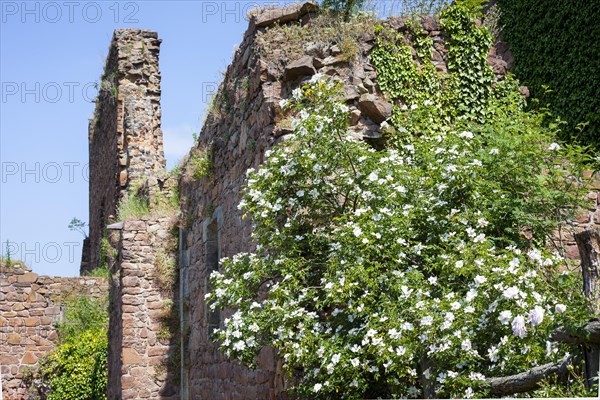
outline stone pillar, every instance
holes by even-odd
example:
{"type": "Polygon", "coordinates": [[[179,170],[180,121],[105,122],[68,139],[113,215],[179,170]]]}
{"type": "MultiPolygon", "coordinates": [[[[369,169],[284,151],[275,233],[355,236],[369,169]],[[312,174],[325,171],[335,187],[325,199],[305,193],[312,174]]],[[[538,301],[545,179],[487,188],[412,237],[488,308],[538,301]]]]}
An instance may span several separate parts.
{"type": "Polygon", "coordinates": [[[178,316],[172,305],[176,304],[173,293],[161,283],[163,271],[159,267],[159,252],[172,256],[164,246],[170,239],[172,226],[169,217],[155,220],[145,219],[124,222],[120,234],[118,259],[113,269],[113,283],[111,293],[111,310],[109,334],[109,350],[108,359],[109,369],[108,398],[113,399],[179,399],[179,389],[176,383],[179,375],[179,332],[173,320],[178,321],[178,316]]]}
{"type": "Polygon", "coordinates": [[[86,255],[89,259],[87,263],[82,263],[81,272],[87,272],[99,266],[100,260],[100,243],[110,216],[117,217],[119,200],[127,191],[131,183],[156,175],[165,168],[161,122],[160,93],[160,74],[158,66],[160,41],[156,32],[134,29],[118,29],[114,33],[99,89],[94,115],[89,124],[89,172],[90,178],[89,193],[89,247],[86,255]]]}

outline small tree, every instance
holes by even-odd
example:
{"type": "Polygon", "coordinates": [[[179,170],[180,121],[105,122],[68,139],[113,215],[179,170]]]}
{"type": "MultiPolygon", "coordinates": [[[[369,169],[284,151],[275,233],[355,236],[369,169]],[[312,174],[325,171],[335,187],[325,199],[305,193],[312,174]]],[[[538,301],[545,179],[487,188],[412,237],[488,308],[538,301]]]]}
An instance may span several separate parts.
{"type": "Polygon", "coordinates": [[[75,217],[70,221],[70,222],[68,226],[69,230],[78,232],[81,233],[85,238],[89,237],[85,229],[87,225],[86,223],[82,221],[75,217]]]}
{"type": "Polygon", "coordinates": [[[4,261],[7,267],[10,268],[12,265],[11,253],[10,244],[9,240],[7,238],[6,245],[6,251],[4,259],[4,261]]]}

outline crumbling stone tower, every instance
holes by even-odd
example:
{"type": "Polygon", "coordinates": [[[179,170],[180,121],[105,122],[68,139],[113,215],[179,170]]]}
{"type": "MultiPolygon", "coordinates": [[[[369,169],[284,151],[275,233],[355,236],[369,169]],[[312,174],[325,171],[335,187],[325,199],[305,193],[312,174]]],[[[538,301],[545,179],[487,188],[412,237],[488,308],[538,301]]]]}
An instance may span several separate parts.
{"type": "Polygon", "coordinates": [[[89,151],[90,159],[89,172],[90,178],[89,191],[89,237],[84,243],[82,258],[81,274],[98,267],[101,256],[100,244],[111,215],[117,217],[118,203],[132,185],[144,178],[152,177],[165,169],[165,163],[161,125],[159,52],[161,42],[156,32],[134,29],[121,29],[114,32],[101,82],[94,115],[89,124],[89,151]]]}

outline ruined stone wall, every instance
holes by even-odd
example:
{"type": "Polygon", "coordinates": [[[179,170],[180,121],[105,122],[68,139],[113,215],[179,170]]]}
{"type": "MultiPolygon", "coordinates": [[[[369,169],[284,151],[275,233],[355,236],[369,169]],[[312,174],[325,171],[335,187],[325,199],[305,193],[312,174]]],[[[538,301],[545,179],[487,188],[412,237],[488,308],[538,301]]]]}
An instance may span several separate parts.
{"type": "Polygon", "coordinates": [[[107,279],[86,277],[76,278],[64,278],[41,276],[26,270],[22,270],[15,273],[0,273],[0,369],[2,380],[4,399],[27,399],[27,388],[23,387],[22,376],[24,369],[36,366],[39,358],[48,354],[56,347],[57,339],[56,322],[60,322],[64,310],[61,306],[65,300],[83,295],[98,298],[105,296],[108,291],[107,279]]]}
{"type": "MultiPolygon", "coordinates": [[[[367,29],[356,37],[355,53],[349,55],[336,44],[315,38],[291,44],[288,36],[277,28],[275,24],[300,23],[308,30],[316,15],[305,5],[282,10],[257,12],[250,22],[250,26],[225,75],[224,80],[215,98],[216,109],[209,115],[200,135],[197,146],[190,154],[211,155],[211,171],[206,177],[197,180],[189,173],[194,163],[187,163],[187,173],[180,185],[184,216],[180,254],[182,328],[189,330],[189,336],[183,336],[182,348],[189,356],[182,359],[182,399],[213,398],[251,399],[258,398],[283,398],[285,385],[276,356],[267,348],[260,354],[256,370],[251,370],[227,359],[208,337],[215,322],[204,301],[214,257],[220,258],[255,249],[251,239],[251,221],[243,218],[237,207],[248,167],[253,168],[263,163],[265,151],[291,132],[289,123],[281,112],[279,102],[291,96],[292,91],[313,75],[319,73],[337,77],[345,83],[345,97],[351,113],[351,129],[358,139],[375,140],[381,137],[379,124],[390,116],[392,108],[376,85],[376,73],[368,58],[375,40],[372,30],[367,29]]],[[[433,40],[432,58],[439,73],[446,73],[447,50],[444,36],[433,18],[423,18],[422,25],[433,40]]],[[[504,75],[506,64],[495,52],[491,52],[489,60],[498,76],[504,75]]],[[[408,29],[402,18],[391,18],[384,23],[400,31],[408,29]]],[[[227,314],[218,316],[221,322],[227,314]]]]}
{"type": "Polygon", "coordinates": [[[108,366],[109,370],[108,399],[179,399],[179,340],[178,315],[176,307],[176,279],[175,268],[177,239],[174,235],[174,221],[170,218],[152,218],[148,217],[140,220],[129,220],[111,227],[111,239],[118,250],[112,270],[113,278],[111,282],[108,366]]]}
{"type": "Polygon", "coordinates": [[[97,268],[100,257],[100,243],[110,216],[117,217],[119,199],[126,193],[129,185],[141,178],[151,176],[165,168],[165,164],[161,126],[160,89],[160,75],[158,67],[159,50],[161,41],[156,32],[132,29],[115,30],[110,46],[104,72],[100,84],[95,113],[89,124],[89,155],[90,159],[89,210],[89,243],[85,244],[82,259],[81,273],[97,268]]]}
{"type": "Polygon", "coordinates": [[[554,239],[558,246],[565,249],[566,256],[572,260],[580,260],[579,250],[574,238],[574,234],[593,228],[600,228],[600,171],[593,175],[591,171],[586,171],[584,178],[590,178],[589,187],[589,192],[585,197],[583,207],[578,211],[578,215],[575,219],[565,226],[556,234],[554,239]]]}
{"type": "MultiPolygon", "coordinates": [[[[208,290],[208,276],[218,265],[218,259],[253,249],[250,219],[243,219],[237,207],[247,170],[263,163],[265,152],[291,132],[290,120],[280,110],[279,101],[291,97],[292,91],[317,72],[337,77],[345,83],[345,99],[351,112],[351,129],[357,138],[376,142],[381,136],[379,124],[390,116],[392,108],[376,85],[377,73],[367,58],[374,45],[373,24],[354,38],[351,54],[339,43],[316,37],[294,42],[277,26],[300,23],[306,30],[317,23],[314,5],[298,4],[285,9],[265,10],[255,13],[222,83],[198,140],[183,168],[184,174],[180,182],[182,214],[177,248],[169,243],[173,240],[173,221],[168,218],[149,217],[110,225],[109,237],[118,254],[111,264],[111,313],[109,333],[109,398],[136,399],[268,399],[285,398],[285,387],[280,364],[272,349],[263,349],[257,361],[257,368],[252,370],[226,358],[210,339],[210,333],[221,324],[227,313],[208,312],[204,297],[208,290]],[[177,251],[179,278],[169,289],[161,285],[160,253],[173,257],[177,251]],[[204,176],[195,172],[201,159],[209,162],[204,176]]],[[[100,241],[111,215],[115,216],[118,202],[135,179],[156,175],[164,165],[160,124],[158,50],[160,42],[151,31],[116,31],[107,63],[105,78],[116,77],[117,91],[106,91],[99,97],[95,120],[90,127],[90,267],[98,265],[100,241]],[[109,93],[116,93],[116,99],[111,99],[109,93]]],[[[447,49],[444,35],[433,18],[423,18],[421,23],[433,41],[432,59],[439,73],[446,73],[447,49]]],[[[491,49],[488,60],[498,78],[502,78],[508,66],[502,52],[491,49]]],[[[403,18],[391,18],[383,23],[399,31],[408,30],[403,18]]],[[[161,192],[163,182],[152,179],[148,188],[149,198],[161,192]]],[[[590,208],[587,223],[599,222],[597,191],[594,208],[590,208]]]]}

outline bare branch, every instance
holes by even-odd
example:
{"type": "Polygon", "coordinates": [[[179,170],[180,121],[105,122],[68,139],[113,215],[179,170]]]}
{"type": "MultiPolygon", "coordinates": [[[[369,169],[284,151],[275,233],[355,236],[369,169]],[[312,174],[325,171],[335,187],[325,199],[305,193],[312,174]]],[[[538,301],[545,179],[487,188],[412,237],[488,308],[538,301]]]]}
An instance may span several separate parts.
{"type": "Polygon", "coordinates": [[[600,321],[594,320],[589,322],[582,330],[582,333],[575,333],[564,329],[560,329],[555,332],[550,338],[554,341],[570,344],[600,344],[600,321]]]}
{"type": "Polygon", "coordinates": [[[507,395],[526,392],[534,390],[538,388],[541,381],[555,375],[558,382],[563,382],[567,380],[569,376],[569,366],[579,361],[579,357],[572,355],[565,357],[556,363],[550,363],[537,367],[525,372],[511,376],[487,378],[486,383],[493,394],[500,395],[507,395]]]}

